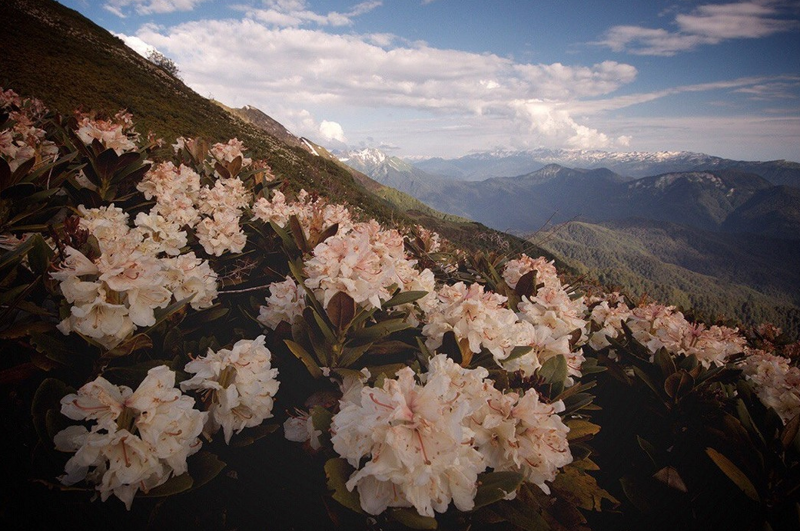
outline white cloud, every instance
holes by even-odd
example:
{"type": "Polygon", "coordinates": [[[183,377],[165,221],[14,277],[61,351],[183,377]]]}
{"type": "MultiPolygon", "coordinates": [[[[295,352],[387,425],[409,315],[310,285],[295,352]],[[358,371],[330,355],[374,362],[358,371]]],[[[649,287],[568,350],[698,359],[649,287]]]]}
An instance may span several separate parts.
{"type": "Polygon", "coordinates": [[[339,123],[325,120],[323,120],[319,127],[319,133],[325,141],[330,141],[334,140],[346,144],[347,142],[343,129],[339,123]]]}
{"type": "Polygon", "coordinates": [[[130,48],[143,57],[147,57],[149,53],[155,49],[154,47],[148,44],[141,39],[135,36],[130,36],[118,33],[114,33],[115,36],[123,40],[124,43],[130,48]]]}
{"type": "Polygon", "coordinates": [[[311,23],[321,26],[347,26],[353,23],[352,19],[369,12],[382,5],[382,1],[378,0],[362,2],[356,5],[349,11],[345,13],[333,12],[323,15],[317,13],[311,10],[305,0],[264,0],[264,8],[238,7],[245,12],[247,16],[270,26],[281,27],[298,27],[311,23]]]}
{"type": "MultiPolygon", "coordinates": [[[[492,54],[434,48],[423,43],[401,44],[392,36],[333,34],[321,30],[298,27],[309,21],[323,23],[304,12],[305,1],[270,3],[274,11],[290,18],[265,22],[264,10],[245,13],[244,19],[189,22],[166,30],[150,25],[142,27],[136,35],[178,62],[188,83],[201,93],[213,93],[217,99],[236,106],[247,104],[270,108],[278,102],[287,109],[303,108],[321,116],[332,108],[365,109],[401,109],[411,112],[429,112],[437,115],[484,116],[486,121],[502,118],[524,132],[537,135],[543,142],[572,140],[582,145],[594,142],[605,145],[611,142],[599,132],[582,129],[570,118],[568,108],[555,109],[558,104],[581,98],[607,95],[636,79],[637,69],[631,65],[610,61],[593,65],[525,64],[492,54]],[[538,108],[548,107],[560,122],[559,128],[548,129],[531,123],[540,115],[519,111],[518,101],[538,100],[538,108]]],[[[372,9],[378,2],[371,2],[356,10],[372,9]]]]}
{"type": "Polygon", "coordinates": [[[103,5],[104,9],[122,18],[127,17],[126,13],[132,8],[138,15],[159,14],[169,13],[179,11],[191,11],[199,4],[207,0],[110,0],[103,5]]]}
{"type": "Polygon", "coordinates": [[[614,26],[605,33],[603,40],[592,44],[602,45],[618,52],[624,51],[638,55],[671,56],[677,53],[692,50],[702,45],[717,44],[725,40],[766,37],[778,33],[800,29],[798,20],[785,18],[786,7],[783,2],[771,0],[755,0],[725,4],[708,4],[699,6],[689,14],[680,13],[675,16],[674,23],[677,27],[678,31],[669,31],[665,29],[626,25],[614,26]]]}

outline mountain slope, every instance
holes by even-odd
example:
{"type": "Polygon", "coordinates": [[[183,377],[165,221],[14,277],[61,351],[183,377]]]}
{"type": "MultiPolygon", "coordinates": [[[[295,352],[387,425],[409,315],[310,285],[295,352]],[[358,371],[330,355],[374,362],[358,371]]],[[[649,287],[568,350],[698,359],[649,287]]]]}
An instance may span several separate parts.
{"type": "Polygon", "coordinates": [[[674,224],[638,219],[591,224],[580,222],[571,222],[536,236],[536,242],[580,270],[590,271],[603,283],[618,287],[635,298],[645,295],[658,300],[668,300],[685,308],[691,308],[711,319],[723,316],[752,324],[770,320],[796,336],[800,330],[800,250],[795,243],[783,240],[767,240],[762,237],[714,233],[674,224]]]}
{"type": "Polygon", "coordinates": [[[733,232],[748,232],[766,235],[775,238],[797,239],[800,234],[800,189],[787,186],[778,186],[763,190],[757,193],[733,212],[725,221],[722,229],[733,232]]]}

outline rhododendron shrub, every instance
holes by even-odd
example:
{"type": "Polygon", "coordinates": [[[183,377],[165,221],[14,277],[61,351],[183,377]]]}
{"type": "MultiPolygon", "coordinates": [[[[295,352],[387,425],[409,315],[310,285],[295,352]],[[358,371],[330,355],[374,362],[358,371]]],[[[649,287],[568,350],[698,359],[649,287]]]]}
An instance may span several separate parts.
{"type": "MultiPolygon", "coordinates": [[[[0,298],[3,381],[15,383],[15,400],[31,413],[31,428],[11,459],[34,464],[29,490],[47,484],[35,496],[58,496],[66,489],[96,493],[104,511],[147,525],[195,525],[205,515],[225,515],[219,528],[312,524],[324,528],[523,528],[527,529],[642,528],[713,528],[718,523],[775,524],[789,506],[798,484],[798,347],[767,326],[747,333],[731,323],[694,321],[677,308],[652,302],[636,304],[616,293],[603,293],[565,275],[551,258],[464,252],[422,225],[388,226],[319,195],[322,190],[298,190],[280,179],[237,138],[216,142],[180,136],[171,147],[137,131],[130,113],[57,116],[36,101],[0,90],[0,298]],[[731,501],[722,518],[707,507],[711,494],[731,501]],[[748,520],[740,512],[749,503],[759,515],[748,520]]],[[[76,492],[70,502],[94,514],[88,493],[76,492]]]]}

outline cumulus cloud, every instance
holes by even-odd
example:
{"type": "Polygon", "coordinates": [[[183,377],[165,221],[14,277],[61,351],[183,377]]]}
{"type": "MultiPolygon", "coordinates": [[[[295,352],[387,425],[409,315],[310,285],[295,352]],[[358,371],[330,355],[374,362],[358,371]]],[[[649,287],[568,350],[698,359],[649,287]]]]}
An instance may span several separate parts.
{"type": "Polygon", "coordinates": [[[331,121],[323,120],[319,127],[319,133],[325,141],[330,141],[334,140],[346,144],[347,142],[343,129],[339,123],[331,121]]]}
{"type": "MultiPolygon", "coordinates": [[[[609,60],[592,65],[538,64],[521,63],[498,55],[436,48],[423,43],[405,43],[389,35],[334,34],[305,25],[334,25],[330,14],[316,18],[301,0],[272,0],[265,10],[247,11],[241,19],[194,21],[166,29],[151,25],[142,27],[136,36],[176,60],[189,84],[201,93],[212,93],[219,99],[233,105],[250,104],[270,108],[277,102],[286,108],[303,108],[322,116],[326,108],[369,109],[403,109],[409,112],[427,112],[438,116],[483,117],[482,128],[505,121],[505,127],[536,136],[543,142],[563,141],[589,147],[607,146],[614,141],[592,128],[581,128],[562,103],[607,95],[636,80],[636,67],[609,60]],[[542,112],[521,111],[520,102],[537,101],[531,109],[549,109],[548,120],[558,124],[549,127],[537,122],[545,116],[542,112]]],[[[318,124],[316,133],[340,141],[345,135],[328,127],[324,132],[318,124]]],[[[378,2],[367,2],[356,7],[344,17],[376,7],[378,2]]],[[[298,116],[276,117],[291,120],[298,116]]]]}
{"type": "Polygon", "coordinates": [[[795,18],[789,18],[791,13],[785,2],[772,0],[754,0],[742,2],[700,5],[689,13],[680,13],[675,16],[673,23],[677,28],[676,32],[664,29],[627,25],[614,26],[606,32],[602,40],[593,44],[605,46],[617,52],[623,51],[637,55],[670,56],[705,45],[717,44],[729,39],[760,38],[783,32],[797,30],[800,26],[800,22],[795,18]]]}

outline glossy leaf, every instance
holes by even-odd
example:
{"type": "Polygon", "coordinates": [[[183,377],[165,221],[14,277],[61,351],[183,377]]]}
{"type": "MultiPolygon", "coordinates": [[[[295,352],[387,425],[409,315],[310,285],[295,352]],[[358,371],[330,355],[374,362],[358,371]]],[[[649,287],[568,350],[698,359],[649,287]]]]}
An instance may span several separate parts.
{"type": "Polygon", "coordinates": [[[520,473],[507,471],[480,474],[478,477],[478,487],[475,499],[475,504],[474,509],[478,509],[485,506],[506,498],[510,493],[515,492],[524,481],[524,477],[520,473]]]}
{"type": "Polygon", "coordinates": [[[411,529],[430,530],[438,528],[438,524],[435,518],[428,517],[420,515],[414,508],[391,508],[388,513],[390,518],[398,522],[411,529]]]}
{"type": "Polygon", "coordinates": [[[746,474],[725,456],[713,448],[707,447],[705,451],[712,460],[727,477],[732,481],[752,500],[758,502],[761,500],[757,490],[746,474]]]}
{"type": "Polygon", "coordinates": [[[344,458],[332,458],[325,462],[324,469],[327,480],[327,488],[333,492],[332,498],[345,507],[358,513],[363,513],[360,504],[359,496],[357,490],[349,491],[346,486],[347,481],[354,470],[344,458]]]}
{"type": "Polygon", "coordinates": [[[315,378],[319,378],[322,376],[322,372],[319,366],[310,354],[299,344],[293,341],[286,339],[284,342],[292,353],[304,364],[311,375],[315,378]]]}

